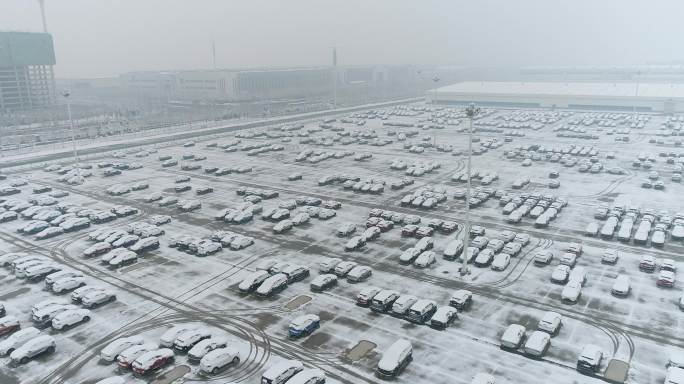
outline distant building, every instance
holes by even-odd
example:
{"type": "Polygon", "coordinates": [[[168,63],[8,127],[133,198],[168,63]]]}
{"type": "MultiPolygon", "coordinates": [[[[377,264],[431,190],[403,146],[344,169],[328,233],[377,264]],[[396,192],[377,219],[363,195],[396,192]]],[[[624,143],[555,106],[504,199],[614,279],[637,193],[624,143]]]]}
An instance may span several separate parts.
{"type": "Polygon", "coordinates": [[[0,32],[0,112],[34,109],[46,106],[54,103],[55,97],[54,74],[55,56],[52,35],[45,33],[13,32],[0,32]]]}
{"type": "Polygon", "coordinates": [[[661,112],[669,113],[684,112],[684,84],[617,82],[613,83],[601,82],[464,82],[427,91],[427,101],[438,104],[458,104],[475,103],[481,105],[516,108],[520,107],[535,108],[563,108],[581,110],[599,110],[661,112]]]}
{"type": "Polygon", "coordinates": [[[608,66],[534,66],[524,67],[520,69],[520,73],[519,80],[526,81],[542,81],[593,82],[632,82],[636,81],[657,83],[662,82],[669,82],[679,83],[684,82],[684,65],[680,64],[675,64],[667,65],[663,64],[661,65],[608,66]]]}
{"type": "Polygon", "coordinates": [[[416,94],[418,84],[423,88],[428,85],[462,80],[465,69],[461,67],[427,67],[421,68],[410,65],[360,65],[355,66],[321,67],[241,69],[192,70],[178,71],[153,71],[131,72],[123,74],[119,77],[122,89],[133,96],[155,98],[167,101],[175,100],[184,101],[223,101],[232,102],[264,100],[318,98],[329,96],[333,88],[333,78],[337,76],[338,91],[343,92],[347,89],[383,89],[391,91],[401,91],[416,94]]]}

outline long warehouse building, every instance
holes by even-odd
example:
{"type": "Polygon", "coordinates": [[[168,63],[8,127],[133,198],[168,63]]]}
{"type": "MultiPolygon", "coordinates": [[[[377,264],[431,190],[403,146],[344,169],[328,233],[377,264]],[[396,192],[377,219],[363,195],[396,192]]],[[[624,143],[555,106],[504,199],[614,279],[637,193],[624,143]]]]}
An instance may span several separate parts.
{"type": "Polygon", "coordinates": [[[614,83],[596,82],[463,82],[428,91],[426,96],[428,101],[437,104],[460,104],[473,103],[490,106],[538,108],[561,108],[585,110],[601,110],[659,112],[669,113],[684,112],[684,84],[652,83],[634,83],[618,82],[614,83]]]}

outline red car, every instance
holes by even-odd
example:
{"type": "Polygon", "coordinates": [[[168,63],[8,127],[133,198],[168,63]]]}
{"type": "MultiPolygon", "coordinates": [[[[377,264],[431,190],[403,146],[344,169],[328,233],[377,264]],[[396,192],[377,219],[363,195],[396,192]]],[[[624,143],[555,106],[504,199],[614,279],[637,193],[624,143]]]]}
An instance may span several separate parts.
{"type": "Polygon", "coordinates": [[[20,329],[20,325],[19,320],[12,316],[8,316],[6,317],[0,318],[0,336],[9,334],[14,332],[19,329],[20,329]]]}
{"type": "Polygon", "coordinates": [[[657,281],[657,286],[670,288],[674,287],[676,278],[674,272],[668,271],[661,271],[659,275],[659,277],[657,281]]]}
{"type": "Polygon", "coordinates": [[[131,365],[135,374],[144,375],[159,369],[174,361],[174,353],[171,349],[165,348],[159,349],[147,352],[135,359],[131,365]]]}

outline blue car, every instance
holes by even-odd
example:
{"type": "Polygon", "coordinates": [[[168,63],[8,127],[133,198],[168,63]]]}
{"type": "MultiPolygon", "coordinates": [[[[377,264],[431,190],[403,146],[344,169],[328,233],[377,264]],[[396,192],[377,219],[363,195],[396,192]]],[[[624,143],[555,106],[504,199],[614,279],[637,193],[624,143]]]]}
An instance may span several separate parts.
{"type": "Polygon", "coordinates": [[[315,330],[320,327],[320,320],[319,316],[311,314],[306,314],[296,318],[290,323],[288,333],[291,338],[297,338],[310,335],[315,330]]]}

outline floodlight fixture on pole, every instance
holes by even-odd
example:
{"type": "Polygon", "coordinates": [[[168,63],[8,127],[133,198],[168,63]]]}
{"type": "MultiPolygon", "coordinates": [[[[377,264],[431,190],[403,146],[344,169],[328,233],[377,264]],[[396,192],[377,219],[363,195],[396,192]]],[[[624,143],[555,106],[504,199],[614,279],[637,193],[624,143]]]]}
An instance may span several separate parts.
{"type": "Polygon", "coordinates": [[[463,235],[463,241],[464,247],[462,253],[462,266],[459,273],[464,276],[470,273],[468,267],[468,250],[470,241],[470,230],[471,226],[470,211],[471,185],[472,144],[473,140],[473,120],[480,113],[480,108],[471,103],[465,110],[465,114],[469,121],[468,140],[468,150],[467,173],[466,207],[466,219],[464,228],[462,229],[463,235]]]}

